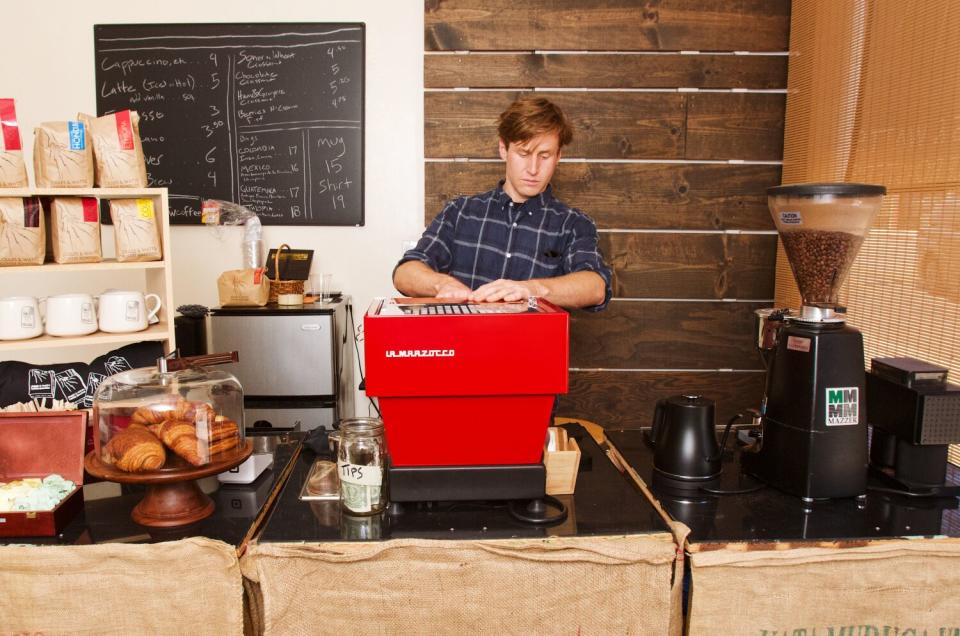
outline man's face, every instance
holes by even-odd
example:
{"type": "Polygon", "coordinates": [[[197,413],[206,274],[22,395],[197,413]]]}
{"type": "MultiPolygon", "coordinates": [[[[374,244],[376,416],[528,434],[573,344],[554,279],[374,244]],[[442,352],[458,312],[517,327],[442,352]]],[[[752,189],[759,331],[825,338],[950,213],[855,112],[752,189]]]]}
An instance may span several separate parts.
{"type": "Polygon", "coordinates": [[[499,143],[500,156],[506,163],[506,180],[503,188],[514,201],[522,202],[543,192],[549,184],[561,156],[558,133],[553,132],[536,136],[525,142],[514,142],[507,147],[502,139],[499,143]]]}

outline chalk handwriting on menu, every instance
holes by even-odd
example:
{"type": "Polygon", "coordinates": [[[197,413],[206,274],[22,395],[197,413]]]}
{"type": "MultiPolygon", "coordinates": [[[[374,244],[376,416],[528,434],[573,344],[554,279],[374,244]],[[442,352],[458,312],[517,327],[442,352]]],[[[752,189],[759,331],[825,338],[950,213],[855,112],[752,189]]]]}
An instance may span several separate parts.
{"type": "Polygon", "coordinates": [[[161,25],[96,25],[95,30],[97,98],[100,114],[129,108],[139,111],[150,186],[169,188],[172,223],[199,223],[202,199],[213,198],[235,201],[255,211],[265,225],[363,225],[363,119],[364,25],[360,24],[229,24],[161,25]]]}

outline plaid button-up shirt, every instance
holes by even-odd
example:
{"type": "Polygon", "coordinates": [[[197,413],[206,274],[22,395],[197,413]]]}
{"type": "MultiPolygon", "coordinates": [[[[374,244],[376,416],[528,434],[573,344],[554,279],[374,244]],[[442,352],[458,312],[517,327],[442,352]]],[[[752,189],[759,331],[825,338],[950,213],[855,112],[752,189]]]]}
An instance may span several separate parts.
{"type": "Polygon", "coordinates": [[[522,280],[554,277],[581,271],[594,271],[604,279],[606,290],[604,301],[600,305],[584,308],[591,311],[598,311],[606,307],[611,297],[611,272],[599,252],[596,226],[588,216],[553,197],[551,187],[521,204],[514,203],[504,190],[502,180],[497,188],[489,192],[467,197],[460,197],[449,202],[426,230],[415,248],[406,252],[400,262],[415,260],[423,262],[436,271],[451,275],[472,289],[497,279],[522,280]]]}

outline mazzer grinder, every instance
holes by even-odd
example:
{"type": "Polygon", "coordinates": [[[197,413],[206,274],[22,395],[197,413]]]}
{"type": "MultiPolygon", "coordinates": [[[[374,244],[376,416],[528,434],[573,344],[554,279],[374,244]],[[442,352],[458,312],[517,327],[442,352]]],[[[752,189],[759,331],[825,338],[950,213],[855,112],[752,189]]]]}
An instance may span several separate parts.
{"type": "Polygon", "coordinates": [[[787,185],[767,189],[769,207],[803,300],[800,310],[758,310],[758,343],[767,368],[766,386],[761,411],[761,427],[758,441],[744,450],[742,461],[744,470],[774,487],[807,500],[864,496],[867,482],[867,424],[865,416],[865,377],[862,333],[845,323],[845,308],[839,306],[837,296],[885,194],[885,187],[876,185],[831,183],[787,185]]]}

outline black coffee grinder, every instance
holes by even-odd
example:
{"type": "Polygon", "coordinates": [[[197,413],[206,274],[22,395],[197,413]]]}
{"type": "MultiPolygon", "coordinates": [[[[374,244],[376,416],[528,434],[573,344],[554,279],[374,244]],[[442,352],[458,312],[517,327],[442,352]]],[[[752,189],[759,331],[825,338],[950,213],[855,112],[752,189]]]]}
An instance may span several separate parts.
{"type": "Polygon", "coordinates": [[[758,441],[745,449],[741,460],[745,471],[770,485],[808,501],[819,499],[864,496],[867,482],[867,424],[865,416],[865,378],[862,333],[845,323],[845,308],[839,306],[837,296],[882,201],[886,188],[878,185],[831,183],[790,185],[768,188],[768,204],[803,300],[800,310],[758,310],[758,343],[767,367],[766,389],[761,410],[761,427],[758,441]]]}
{"type": "Polygon", "coordinates": [[[873,358],[867,378],[867,394],[868,416],[872,430],[870,457],[871,473],[886,486],[889,492],[898,492],[916,497],[950,497],[955,508],[960,486],[946,484],[949,445],[960,442],[960,386],[947,382],[948,369],[909,357],[873,358]]]}

